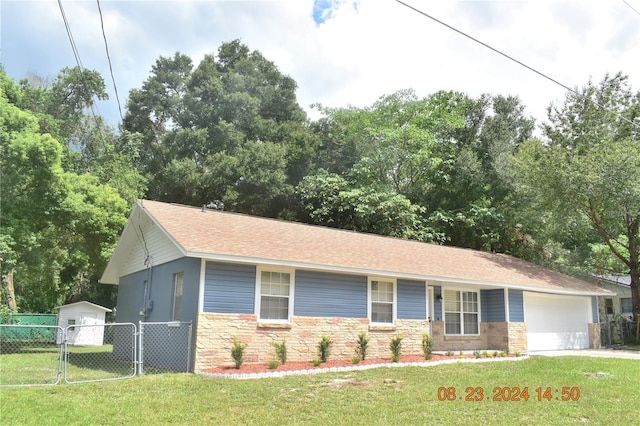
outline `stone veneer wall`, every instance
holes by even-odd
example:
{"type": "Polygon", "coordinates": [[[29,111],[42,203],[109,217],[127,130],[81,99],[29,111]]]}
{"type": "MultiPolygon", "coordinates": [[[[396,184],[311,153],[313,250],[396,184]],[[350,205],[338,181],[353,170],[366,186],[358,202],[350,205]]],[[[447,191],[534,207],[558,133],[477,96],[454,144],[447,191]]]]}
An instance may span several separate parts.
{"type": "Polygon", "coordinates": [[[434,321],[432,325],[433,341],[434,339],[433,347],[435,351],[489,350],[503,350],[507,349],[511,352],[525,352],[527,347],[526,323],[504,322],[480,322],[480,336],[444,336],[444,321],[434,321]]]}
{"type": "Polygon", "coordinates": [[[198,315],[195,361],[195,372],[201,371],[211,367],[232,365],[231,352],[234,337],[247,344],[245,355],[245,363],[263,363],[277,359],[271,342],[281,342],[286,339],[288,361],[310,361],[318,358],[317,345],[323,334],[330,336],[333,342],[329,359],[352,359],[355,355],[356,340],[359,334],[364,331],[370,336],[367,358],[390,358],[389,341],[397,334],[403,335],[402,354],[422,354],[421,342],[423,333],[429,331],[429,321],[417,320],[397,320],[395,326],[385,327],[371,326],[368,319],[341,318],[293,317],[291,324],[263,324],[258,322],[256,315],[203,313],[198,315]]]}
{"type": "Polygon", "coordinates": [[[601,329],[599,323],[588,323],[589,337],[589,343],[591,349],[601,349],[601,329]]]}
{"type": "Polygon", "coordinates": [[[527,333],[527,327],[525,322],[508,322],[508,346],[509,352],[514,353],[518,352],[523,353],[527,352],[528,348],[527,333]]]}

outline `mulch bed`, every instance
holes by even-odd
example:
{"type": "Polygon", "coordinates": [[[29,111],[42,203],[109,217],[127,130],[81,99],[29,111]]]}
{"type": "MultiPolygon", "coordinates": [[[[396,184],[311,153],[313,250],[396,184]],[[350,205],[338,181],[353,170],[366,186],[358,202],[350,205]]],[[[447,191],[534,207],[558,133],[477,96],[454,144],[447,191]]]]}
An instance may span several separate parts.
{"type": "MultiPolygon", "coordinates": [[[[350,360],[330,360],[315,367],[311,361],[294,362],[289,360],[285,365],[280,365],[275,369],[270,369],[267,363],[245,363],[237,370],[233,364],[219,366],[201,371],[206,374],[221,375],[239,375],[282,372],[293,371],[301,371],[342,367],[353,367],[378,365],[391,363],[391,358],[374,358],[361,361],[356,365],[350,360]]],[[[400,357],[400,363],[431,363],[445,360],[472,359],[476,357],[471,354],[450,356],[437,354],[432,354],[431,360],[425,360],[423,355],[405,355],[400,357]]],[[[515,357],[511,353],[508,357],[515,357]]],[[[483,354],[480,358],[486,358],[483,354]]]]}

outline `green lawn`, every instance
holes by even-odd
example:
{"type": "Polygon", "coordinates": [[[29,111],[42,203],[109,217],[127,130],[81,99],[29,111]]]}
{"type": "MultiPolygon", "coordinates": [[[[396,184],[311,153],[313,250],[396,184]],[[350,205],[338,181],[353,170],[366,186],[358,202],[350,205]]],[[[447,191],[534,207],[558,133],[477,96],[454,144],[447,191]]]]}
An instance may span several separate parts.
{"type": "Polygon", "coordinates": [[[383,368],[364,371],[241,381],[184,374],[146,376],[126,380],[35,388],[0,388],[0,419],[3,425],[16,424],[223,424],[228,425],[267,424],[340,424],[349,425],[372,424],[390,425],[507,424],[512,425],[581,424],[634,425],[640,423],[640,361],[632,360],[574,357],[534,357],[527,360],[485,363],[465,363],[427,367],[383,368]],[[530,399],[517,401],[493,401],[495,387],[528,389],[530,399]],[[483,401],[466,401],[465,397],[479,398],[478,388],[484,389],[483,401]],[[563,387],[567,387],[567,395],[579,400],[561,401],[563,387]],[[544,390],[551,388],[551,400],[544,399],[544,390]],[[438,396],[452,398],[455,389],[455,399],[441,401],[438,396]],[[539,401],[537,388],[541,388],[539,401]]]}
{"type": "MultiPolygon", "coordinates": [[[[60,367],[61,347],[52,342],[18,344],[14,342],[3,342],[4,346],[0,352],[0,385],[22,385],[26,384],[43,385],[48,385],[56,383],[60,367]]],[[[130,377],[134,374],[132,361],[118,358],[112,355],[112,345],[101,345],[103,346],[81,347],[69,346],[67,350],[66,372],[61,373],[60,381],[64,381],[62,374],[66,374],[66,380],[70,382],[77,382],[95,380],[104,380],[130,377]]]]}

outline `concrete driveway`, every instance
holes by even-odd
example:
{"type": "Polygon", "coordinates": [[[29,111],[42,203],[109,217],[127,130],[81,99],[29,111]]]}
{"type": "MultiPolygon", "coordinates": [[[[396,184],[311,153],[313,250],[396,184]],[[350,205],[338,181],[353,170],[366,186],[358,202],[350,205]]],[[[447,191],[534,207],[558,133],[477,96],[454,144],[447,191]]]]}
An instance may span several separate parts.
{"type": "Polygon", "coordinates": [[[611,349],[585,349],[581,350],[572,350],[550,351],[536,351],[528,352],[528,356],[580,356],[597,357],[612,358],[635,359],[640,360],[640,351],[617,350],[611,349]]]}

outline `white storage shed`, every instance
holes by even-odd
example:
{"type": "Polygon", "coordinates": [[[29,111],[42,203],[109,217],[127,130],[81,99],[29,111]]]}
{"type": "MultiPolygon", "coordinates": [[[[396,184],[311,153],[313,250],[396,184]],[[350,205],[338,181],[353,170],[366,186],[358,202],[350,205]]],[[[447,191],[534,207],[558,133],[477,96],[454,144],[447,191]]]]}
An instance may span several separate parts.
{"type": "MultiPolygon", "coordinates": [[[[105,316],[107,312],[111,312],[111,309],[85,301],[82,301],[58,307],[57,325],[66,330],[67,340],[67,344],[77,346],[101,346],[103,343],[105,316]]],[[[58,336],[58,343],[61,343],[61,336],[58,336]]]]}

